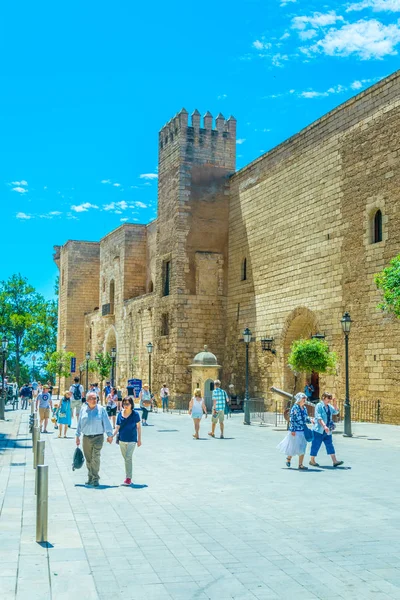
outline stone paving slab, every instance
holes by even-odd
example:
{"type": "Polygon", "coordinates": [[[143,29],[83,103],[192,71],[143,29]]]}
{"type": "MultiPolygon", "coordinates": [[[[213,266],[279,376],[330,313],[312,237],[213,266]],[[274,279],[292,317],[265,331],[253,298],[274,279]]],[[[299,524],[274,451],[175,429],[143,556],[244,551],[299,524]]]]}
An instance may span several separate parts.
{"type": "Polygon", "coordinates": [[[243,426],[240,413],[227,422],[225,440],[207,437],[209,422],[202,422],[201,441],[192,440],[192,423],[189,415],[151,414],[149,427],[143,430],[143,446],[134,452],[134,485],[130,488],[121,485],[125,475],[118,446],[105,444],[102,452],[101,485],[98,490],[85,487],[86,468],[72,473],[71,466],[74,443],[74,429],[66,440],[57,438],[54,432],[41,437],[46,440],[46,460],[50,474],[49,548],[35,544],[35,502],[31,444],[28,429],[28,411],[7,412],[7,421],[0,424],[0,433],[4,434],[0,448],[0,600],[70,599],[77,595],[88,600],[152,599],[156,600],[303,599],[400,599],[400,540],[399,485],[397,458],[400,442],[399,427],[355,423],[353,439],[334,436],[338,457],[345,459],[345,468],[333,469],[321,450],[320,468],[303,472],[286,468],[276,446],[285,433],[271,427],[243,426]]]}

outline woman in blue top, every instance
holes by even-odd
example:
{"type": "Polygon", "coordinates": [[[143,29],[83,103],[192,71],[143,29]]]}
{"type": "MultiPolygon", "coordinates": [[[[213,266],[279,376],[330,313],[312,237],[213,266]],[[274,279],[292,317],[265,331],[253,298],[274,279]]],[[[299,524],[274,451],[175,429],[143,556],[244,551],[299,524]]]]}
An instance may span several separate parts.
{"type": "Polygon", "coordinates": [[[71,427],[71,395],[72,395],[70,391],[65,391],[59,407],[56,413],[57,421],[58,426],[59,424],[59,433],[58,437],[61,438],[63,431],[63,425],[64,427],[64,438],[67,438],[67,433],[68,427],[71,427]]]}
{"type": "Polygon", "coordinates": [[[295,403],[290,412],[289,430],[287,435],[280,443],[277,447],[279,450],[287,456],[286,463],[287,468],[291,466],[291,458],[297,454],[299,457],[299,470],[307,470],[303,463],[307,442],[304,435],[304,428],[306,423],[311,423],[311,420],[308,416],[307,409],[305,405],[306,397],[305,393],[298,393],[295,397],[295,403]]]}
{"type": "Polygon", "coordinates": [[[332,432],[335,428],[335,424],[333,423],[332,416],[339,413],[336,400],[332,398],[332,394],[325,392],[322,396],[321,401],[317,404],[315,409],[314,430],[314,437],[311,448],[310,457],[310,465],[318,468],[319,464],[315,460],[322,443],[325,444],[327,454],[330,455],[333,463],[333,467],[337,467],[343,464],[343,461],[338,461],[335,454],[335,449],[332,440],[332,432]]]}
{"type": "Polygon", "coordinates": [[[122,411],[118,414],[116,427],[113,434],[114,438],[119,433],[119,444],[122,456],[123,456],[125,463],[126,478],[124,482],[125,485],[130,485],[132,481],[132,457],[136,444],[139,448],[141,445],[141,431],[140,416],[134,409],[134,400],[130,397],[125,397],[122,403],[122,411]]]}

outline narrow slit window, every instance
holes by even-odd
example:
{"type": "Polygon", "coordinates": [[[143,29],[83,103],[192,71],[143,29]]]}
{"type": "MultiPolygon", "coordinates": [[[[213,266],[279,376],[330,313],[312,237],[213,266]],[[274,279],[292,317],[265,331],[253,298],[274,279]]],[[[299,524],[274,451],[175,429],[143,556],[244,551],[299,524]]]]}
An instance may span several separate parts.
{"type": "Polygon", "coordinates": [[[242,262],[241,269],[241,280],[244,281],[247,279],[247,260],[245,257],[242,262]]]}
{"type": "Polygon", "coordinates": [[[170,289],[171,269],[171,261],[166,261],[164,264],[164,273],[163,292],[163,296],[169,296],[170,294],[170,289]]]}
{"type": "Polygon", "coordinates": [[[377,243],[382,241],[382,214],[381,210],[377,210],[374,217],[373,230],[373,243],[377,243]]]}

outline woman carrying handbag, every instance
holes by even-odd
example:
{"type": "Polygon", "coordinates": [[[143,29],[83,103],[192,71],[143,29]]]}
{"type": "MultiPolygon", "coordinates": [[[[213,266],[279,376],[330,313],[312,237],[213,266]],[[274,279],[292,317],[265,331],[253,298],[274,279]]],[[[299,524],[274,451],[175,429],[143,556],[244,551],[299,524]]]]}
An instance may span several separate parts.
{"type": "Polygon", "coordinates": [[[141,431],[140,416],[134,409],[134,400],[130,397],[125,397],[122,402],[122,411],[118,413],[117,422],[113,435],[116,439],[116,443],[119,444],[121,452],[125,462],[125,466],[126,478],[124,482],[125,485],[131,485],[132,481],[132,458],[134,450],[136,446],[141,447],[141,431]]]}
{"type": "Polygon", "coordinates": [[[290,412],[290,417],[288,434],[280,443],[277,447],[281,453],[286,454],[286,466],[290,468],[292,456],[299,455],[299,470],[309,470],[303,464],[305,451],[308,441],[312,441],[313,436],[313,432],[307,427],[306,423],[312,422],[308,415],[305,403],[307,398],[304,393],[298,393],[295,397],[295,403],[290,412]]]}

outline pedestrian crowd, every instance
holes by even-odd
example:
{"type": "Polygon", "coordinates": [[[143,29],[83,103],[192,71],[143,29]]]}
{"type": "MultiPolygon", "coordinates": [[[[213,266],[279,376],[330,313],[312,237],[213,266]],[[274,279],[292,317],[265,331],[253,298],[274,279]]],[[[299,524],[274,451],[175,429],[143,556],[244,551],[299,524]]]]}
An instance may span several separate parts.
{"type": "MultiPolygon", "coordinates": [[[[77,447],[82,446],[88,472],[87,486],[99,487],[100,456],[105,434],[108,443],[116,442],[119,446],[125,467],[125,485],[132,485],[133,451],[142,444],[141,426],[148,426],[149,413],[158,406],[148,384],[144,383],[137,397],[133,388],[127,390],[131,393],[123,398],[120,390],[108,381],[102,391],[96,383],[91,384],[86,394],[79,377],[75,377],[72,385],[64,393],[60,401],[53,404],[51,381],[43,384],[39,381],[24,384],[19,391],[22,409],[26,409],[33,402],[39,415],[41,433],[47,433],[48,422],[51,417],[58,432],[58,438],[66,438],[75,414],[76,422],[75,438],[77,447]],[[141,414],[135,409],[135,400],[138,400],[141,414]]],[[[287,434],[277,447],[286,457],[286,466],[291,468],[293,456],[298,456],[298,468],[301,472],[309,469],[304,464],[307,443],[311,443],[309,466],[320,467],[316,458],[323,443],[335,469],[344,462],[337,459],[332,439],[332,433],[335,428],[333,417],[339,413],[336,401],[329,392],[325,392],[315,407],[315,415],[311,419],[308,415],[307,407],[314,392],[313,386],[307,381],[304,393],[298,393],[290,412],[287,434]]],[[[200,388],[196,388],[189,403],[188,411],[193,421],[194,429],[193,438],[199,441],[201,420],[211,414],[211,429],[207,434],[215,439],[217,424],[219,427],[220,439],[224,439],[225,416],[230,413],[233,391],[229,390],[229,395],[222,389],[220,380],[215,380],[209,412],[200,388]]],[[[159,395],[163,411],[169,411],[169,389],[164,382],[159,395]]]]}

